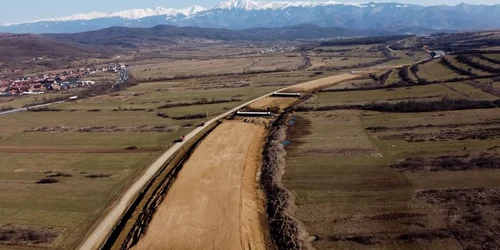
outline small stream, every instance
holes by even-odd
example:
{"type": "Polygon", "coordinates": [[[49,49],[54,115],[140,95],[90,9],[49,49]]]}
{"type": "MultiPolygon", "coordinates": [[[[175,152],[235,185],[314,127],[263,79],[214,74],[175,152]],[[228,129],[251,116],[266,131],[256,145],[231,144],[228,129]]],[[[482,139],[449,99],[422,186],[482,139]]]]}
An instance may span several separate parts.
{"type": "MultiPolygon", "coordinates": [[[[291,116],[289,122],[288,121],[288,126],[293,126],[296,122],[296,116],[291,116]]],[[[289,140],[285,140],[280,143],[285,147],[289,145],[293,144],[293,142],[289,140]]]]}

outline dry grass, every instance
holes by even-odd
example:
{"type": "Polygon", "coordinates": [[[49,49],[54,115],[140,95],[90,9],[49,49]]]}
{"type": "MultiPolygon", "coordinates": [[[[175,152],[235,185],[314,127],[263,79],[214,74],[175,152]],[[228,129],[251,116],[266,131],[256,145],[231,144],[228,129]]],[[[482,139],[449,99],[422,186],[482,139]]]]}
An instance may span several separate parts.
{"type": "Polygon", "coordinates": [[[457,73],[452,70],[447,68],[441,64],[439,59],[434,59],[424,64],[419,65],[419,69],[418,76],[423,79],[430,81],[443,81],[456,78],[460,76],[457,73]]]}
{"type": "Polygon", "coordinates": [[[303,64],[302,59],[296,54],[289,57],[285,56],[253,57],[238,57],[226,59],[196,60],[190,60],[171,62],[140,65],[134,68],[132,72],[139,81],[143,81],[155,79],[182,76],[204,75],[208,75],[231,74],[229,73],[239,74],[251,72],[264,71],[286,70],[295,69],[303,64]]]}

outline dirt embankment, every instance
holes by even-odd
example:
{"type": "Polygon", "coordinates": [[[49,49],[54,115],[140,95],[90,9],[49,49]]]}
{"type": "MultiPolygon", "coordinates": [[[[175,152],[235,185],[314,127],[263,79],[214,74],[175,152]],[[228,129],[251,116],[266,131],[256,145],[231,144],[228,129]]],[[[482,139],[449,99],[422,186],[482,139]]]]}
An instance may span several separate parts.
{"type": "Polygon", "coordinates": [[[164,200],[159,206],[144,236],[133,249],[269,249],[272,245],[265,222],[264,197],[259,188],[257,175],[260,165],[261,147],[265,137],[266,131],[264,127],[256,124],[239,121],[229,121],[223,123],[206,138],[193,153],[180,172],[175,183],[171,187],[164,200]]]}
{"type": "Polygon", "coordinates": [[[267,209],[268,223],[270,227],[271,235],[275,244],[278,249],[310,249],[312,248],[308,242],[309,235],[306,229],[299,221],[294,218],[294,214],[296,209],[294,195],[286,189],[282,183],[282,178],[284,174],[286,165],[285,158],[286,152],[283,145],[280,143],[286,139],[286,134],[287,126],[284,124],[286,120],[285,114],[273,126],[264,149],[263,158],[263,163],[261,181],[265,191],[267,200],[267,209]]]}

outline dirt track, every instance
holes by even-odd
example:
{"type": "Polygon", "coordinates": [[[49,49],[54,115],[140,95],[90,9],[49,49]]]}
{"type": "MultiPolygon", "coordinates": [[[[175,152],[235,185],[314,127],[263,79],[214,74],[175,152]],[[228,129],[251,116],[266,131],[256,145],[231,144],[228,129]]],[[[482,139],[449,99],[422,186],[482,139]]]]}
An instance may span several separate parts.
{"type": "Polygon", "coordinates": [[[299,99],[297,98],[283,97],[268,97],[263,99],[262,99],[253,103],[249,105],[250,108],[255,109],[280,108],[278,109],[283,110],[289,107],[294,103],[299,101],[299,99]]]}
{"type": "Polygon", "coordinates": [[[361,76],[357,74],[353,74],[345,73],[347,74],[342,74],[324,78],[311,81],[292,86],[293,87],[287,88],[287,92],[296,92],[309,91],[314,90],[320,88],[324,88],[342,81],[353,79],[361,76]]]}
{"type": "Polygon", "coordinates": [[[270,244],[268,230],[265,226],[265,215],[263,194],[259,190],[256,176],[260,165],[261,150],[266,132],[265,127],[254,124],[237,121],[223,123],[204,140],[183,167],[176,181],[159,207],[145,235],[133,249],[137,250],[148,249],[232,249],[264,249],[270,244]]]}

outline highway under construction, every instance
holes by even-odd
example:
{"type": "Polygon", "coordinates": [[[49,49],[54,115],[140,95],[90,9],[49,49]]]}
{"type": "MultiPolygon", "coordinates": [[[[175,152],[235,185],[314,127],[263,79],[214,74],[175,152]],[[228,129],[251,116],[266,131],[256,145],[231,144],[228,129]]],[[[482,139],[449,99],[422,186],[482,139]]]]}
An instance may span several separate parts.
{"type": "Polygon", "coordinates": [[[245,249],[272,249],[273,245],[267,220],[265,190],[261,189],[260,176],[262,164],[262,151],[271,126],[278,116],[288,108],[300,101],[300,97],[318,89],[333,85],[360,75],[343,74],[296,85],[263,96],[229,111],[207,122],[204,127],[199,127],[185,137],[184,141],[173,146],[147,170],[109,211],[102,221],[81,245],[79,249],[245,249]],[[247,110],[268,110],[278,107],[277,112],[264,111],[254,112],[247,110]],[[246,119],[250,116],[259,116],[258,119],[246,119]]]}

